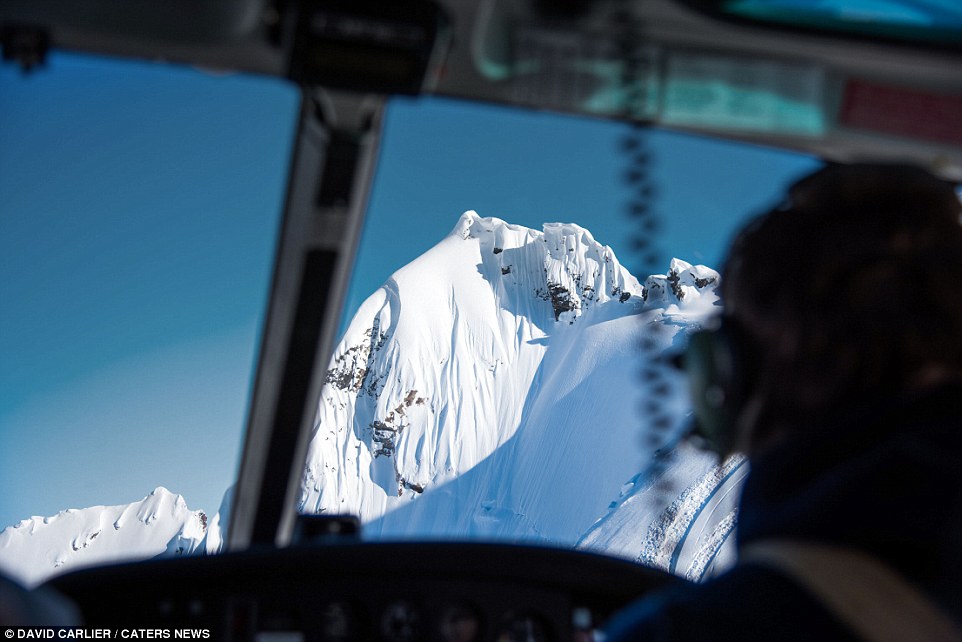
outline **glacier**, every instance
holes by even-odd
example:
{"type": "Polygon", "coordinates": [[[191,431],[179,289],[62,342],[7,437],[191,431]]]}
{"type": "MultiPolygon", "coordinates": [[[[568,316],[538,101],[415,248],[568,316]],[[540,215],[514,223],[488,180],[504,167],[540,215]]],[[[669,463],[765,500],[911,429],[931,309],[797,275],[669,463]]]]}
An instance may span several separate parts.
{"type": "MultiPolygon", "coordinates": [[[[591,549],[626,557],[696,580],[733,563],[738,491],[748,468],[739,456],[722,463],[683,440],[691,417],[684,377],[663,358],[682,349],[686,333],[718,312],[718,272],[674,258],[665,273],[639,281],[622,266],[613,252],[576,223],[547,223],[537,231],[468,210],[441,242],[395,273],[361,305],[334,351],[319,400],[297,507],[304,513],[359,515],[365,539],[492,539],[591,549]]],[[[183,499],[160,487],[143,500],[128,505],[65,511],[51,518],[33,518],[0,532],[0,568],[31,584],[61,570],[110,560],[216,552],[222,548],[231,490],[213,517],[188,509],[183,499]]]]}

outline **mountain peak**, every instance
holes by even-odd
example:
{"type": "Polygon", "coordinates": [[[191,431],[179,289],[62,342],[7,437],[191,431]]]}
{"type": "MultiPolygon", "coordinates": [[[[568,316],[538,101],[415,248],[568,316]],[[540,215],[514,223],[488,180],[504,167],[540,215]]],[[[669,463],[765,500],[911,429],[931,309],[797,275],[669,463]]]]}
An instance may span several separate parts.
{"type": "Polygon", "coordinates": [[[534,232],[525,227],[509,223],[497,217],[483,217],[473,210],[467,210],[461,216],[449,235],[466,240],[474,238],[492,240],[494,239],[485,236],[500,230],[511,232],[534,232]]]}
{"type": "Polygon", "coordinates": [[[54,516],[25,520],[0,532],[0,567],[26,584],[35,584],[53,573],[87,565],[119,560],[189,554],[198,548],[207,531],[207,515],[202,511],[189,509],[183,497],[158,486],[141,500],[127,504],[64,510],[54,516]]]}
{"type": "Polygon", "coordinates": [[[647,308],[666,308],[668,314],[683,310],[688,314],[701,313],[710,313],[715,311],[719,297],[716,291],[720,281],[720,275],[714,270],[703,265],[694,265],[678,258],[672,258],[667,274],[657,274],[648,276],[643,287],[642,297],[647,308]]]}
{"type": "Polygon", "coordinates": [[[529,306],[531,297],[551,304],[543,307],[544,319],[534,310],[526,316],[545,329],[551,321],[573,323],[587,308],[614,298],[624,303],[633,295],[640,296],[643,292],[641,285],[619,262],[612,249],[596,241],[590,231],[574,223],[546,222],[540,231],[508,223],[496,217],[481,217],[473,209],[462,214],[448,238],[470,242],[472,254],[481,260],[476,269],[487,279],[498,298],[504,301],[504,307],[529,306]]]}

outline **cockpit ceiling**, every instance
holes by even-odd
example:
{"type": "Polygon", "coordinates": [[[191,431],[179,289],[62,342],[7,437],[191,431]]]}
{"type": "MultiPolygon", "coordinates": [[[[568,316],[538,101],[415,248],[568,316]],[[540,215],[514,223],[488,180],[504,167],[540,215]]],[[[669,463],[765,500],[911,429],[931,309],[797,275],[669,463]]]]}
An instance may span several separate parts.
{"type": "MultiPolygon", "coordinates": [[[[22,47],[53,47],[182,62],[206,68],[227,69],[282,76],[305,85],[371,93],[425,93],[643,123],[799,150],[837,161],[886,158],[917,162],[952,180],[962,180],[962,82],[960,49],[926,41],[901,42],[809,28],[790,32],[760,25],[760,4],[752,1],[586,0],[552,3],[535,0],[409,0],[403,12],[384,12],[384,4],[375,1],[275,3],[264,0],[182,0],[158,4],[145,0],[78,3],[66,0],[38,4],[27,0],[9,0],[0,7],[0,28],[6,57],[18,57],[22,47]],[[937,115],[939,125],[918,128],[920,109],[937,115]],[[739,18],[736,22],[715,19],[726,12],[739,18]],[[197,16],[190,21],[176,19],[177,15],[197,16]]],[[[782,15],[797,15],[803,3],[781,0],[782,15]]],[[[940,23],[942,29],[957,29],[962,21],[957,17],[940,23]]],[[[929,0],[933,11],[952,11],[939,0],[929,0]]],[[[854,14],[838,12],[826,15],[836,21],[854,14]]]]}

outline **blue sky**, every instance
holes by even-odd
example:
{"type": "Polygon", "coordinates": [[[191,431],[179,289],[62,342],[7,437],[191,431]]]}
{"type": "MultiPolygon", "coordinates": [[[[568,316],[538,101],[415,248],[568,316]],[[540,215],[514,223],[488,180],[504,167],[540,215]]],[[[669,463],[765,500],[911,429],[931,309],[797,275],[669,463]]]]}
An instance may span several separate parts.
{"type": "MultiPolygon", "coordinates": [[[[272,79],[213,75],[198,70],[55,54],[46,68],[24,77],[13,65],[0,66],[0,486],[0,528],[31,515],[51,515],[62,509],[135,501],[160,484],[185,496],[190,507],[215,511],[235,472],[281,205],[298,97],[295,90],[272,79]]],[[[641,264],[629,245],[631,223],[624,213],[632,187],[623,179],[630,163],[620,144],[629,130],[618,124],[436,99],[396,99],[389,108],[377,175],[347,308],[352,310],[396,269],[439,241],[466,208],[536,228],[546,221],[576,221],[613,248],[628,268],[641,264]]],[[[661,253],[718,266],[735,222],[773,201],[784,183],[816,165],[811,158],[653,130],[644,136],[654,162],[655,210],[662,219],[661,253]]]]}
{"type": "Polygon", "coordinates": [[[34,514],[51,515],[64,508],[134,501],[160,484],[185,495],[190,505],[215,510],[234,472],[261,309],[264,305],[297,105],[297,92],[273,80],[215,76],[189,69],[58,54],[43,70],[24,76],[11,64],[0,68],[0,332],[0,526],[34,514]]]}

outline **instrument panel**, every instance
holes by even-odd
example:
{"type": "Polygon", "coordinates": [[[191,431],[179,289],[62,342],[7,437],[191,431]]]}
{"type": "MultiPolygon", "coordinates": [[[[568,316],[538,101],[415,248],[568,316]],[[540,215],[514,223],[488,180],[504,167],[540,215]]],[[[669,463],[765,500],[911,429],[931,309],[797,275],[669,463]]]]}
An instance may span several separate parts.
{"type": "Polygon", "coordinates": [[[49,585],[77,602],[87,626],[137,632],[138,639],[151,637],[150,631],[176,632],[180,638],[197,637],[235,642],[336,642],[359,641],[400,642],[428,641],[435,642],[550,642],[595,640],[595,633],[614,611],[647,592],[680,580],[631,562],[584,552],[540,547],[469,543],[336,544],[150,561],[81,570],[55,578],[49,585]]]}

